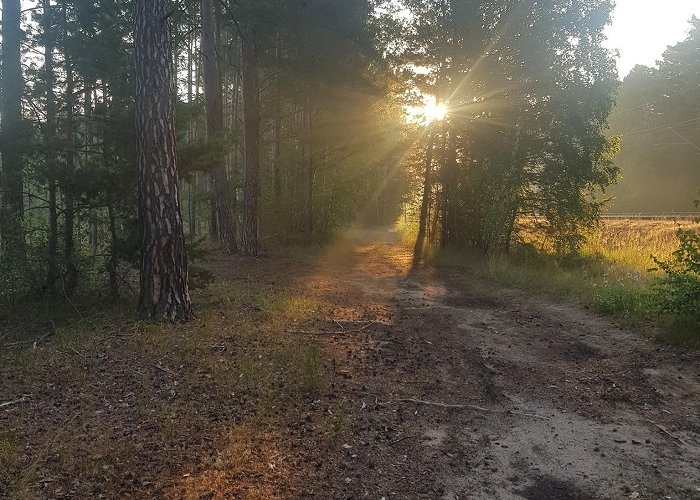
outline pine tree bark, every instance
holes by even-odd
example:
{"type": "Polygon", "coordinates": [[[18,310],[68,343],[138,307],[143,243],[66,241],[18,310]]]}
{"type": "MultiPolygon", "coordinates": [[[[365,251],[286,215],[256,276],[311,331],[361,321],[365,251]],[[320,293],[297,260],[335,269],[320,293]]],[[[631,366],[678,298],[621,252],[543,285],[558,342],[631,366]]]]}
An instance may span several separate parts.
{"type": "Polygon", "coordinates": [[[114,208],[114,204],[111,193],[107,193],[107,204],[110,239],[110,252],[107,263],[108,281],[108,287],[111,298],[118,298],[119,294],[119,291],[117,275],[118,261],[117,248],[117,240],[116,217],[114,208]]]}
{"type": "Polygon", "coordinates": [[[273,169],[272,176],[275,211],[279,214],[279,205],[281,197],[281,152],[282,140],[281,136],[282,132],[282,102],[280,76],[279,76],[281,61],[281,36],[278,32],[276,39],[275,60],[277,75],[275,79],[274,114],[273,135],[273,169]]]}
{"type": "Polygon", "coordinates": [[[306,144],[304,163],[304,206],[303,210],[304,230],[306,243],[311,243],[313,232],[313,183],[314,177],[313,154],[313,149],[311,143],[311,128],[312,118],[311,99],[307,95],[304,117],[304,132],[306,144]]]}
{"type": "Polygon", "coordinates": [[[446,158],[442,175],[442,223],[441,246],[444,248],[452,244],[456,232],[454,211],[457,187],[457,139],[455,130],[452,129],[447,132],[449,137],[446,146],[446,158]]]}
{"type": "Polygon", "coordinates": [[[54,75],[53,52],[54,48],[52,11],[49,0],[43,0],[42,6],[43,10],[42,23],[45,58],[44,68],[46,91],[45,151],[48,187],[48,224],[47,253],[48,257],[47,266],[47,290],[52,297],[56,294],[56,282],[58,275],[58,259],[57,255],[58,237],[57,191],[56,178],[56,145],[55,141],[56,121],[56,108],[54,88],[54,75]]]}
{"type": "Polygon", "coordinates": [[[241,237],[241,253],[245,256],[256,256],[258,251],[258,205],[260,149],[260,107],[258,89],[258,70],[255,35],[256,35],[254,27],[250,27],[246,31],[242,41],[243,76],[242,74],[244,134],[244,154],[243,217],[243,225],[241,237]]]}
{"type": "Polygon", "coordinates": [[[190,319],[193,315],[188,286],[187,260],[178,193],[178,183],[176,167],[176,143],[174,113],[174,104],[172,98],[173,73],[172,46],[169,6],[168,0],[134,0],[134,36],[136,79],[135,98],[137,145],[137,160],[139,168],[139,216],[141,228],[141,255],[139,311],[146,319],[174,321],[190,319]]]}
{"type": "Polygon", "coordinates": [[[1,181],[4,230],[3,239],[3,247],[20,257],[24,254],[24,238],[22,226],[23,210],[23,181],[22,122],[21,101],[24,84],[22,75],[20,53],[22,34],[20,24],[20,0],[2,0],[2,50],[0,54],[2,77],[0,97],[0,148],[2,155],[2,174],[1,181]]]}
{"type": "MultiPolygon", "coordinates": [[[[74,132],[75,114],[74,78],[72,60],[68,52],[64,50],[64,55],[66,75],[66,120],[65,125],[66,143],[65,156],[66,166],[64,178],[63,198],[64,206],[64,263],[65,267],[63,283],[65,295],[71,296],[78,285],[78,275],[74,236],[75,228],[75,199],[71,184],[71,179],[74,174],[75,154],[75,136],[74,132]]],[[[68,37],[67,28],[67,10],[66,1],[64,0],[62,5],[64,28],[64,36],[68,37]]]]}
{"type": "Polygon", "coordinates": [[[434,139],[432,133],[428,137],[428,143],[425,161],[424,180],[423,192],[419,218],[419,229],[413,253],[412,269],[416,269],[419,265],[422,257],[428,223],[428,213],[430,201],[430,196],[432,188],[432,170],[434,151],[434,139]]]}
{"type": "MultiPolygon", "coordinates": [[[[202,44],[204,87],[206,107],[207,134],[209,141],[220,140],[224,127],[223,102],[219,65],[216,50],[215,19],[213,5],[213,0],[201,0],[202,32],[202,44]]],[[[234,219],[233,221],[229,191],[229,184],[223,155],[218,159],[219,163],[215,168],[213,176],[214,186],[214,212],[213,217],[218,223],[216,232],[227,253],[234,254],[237,250],[234,219]]]]}

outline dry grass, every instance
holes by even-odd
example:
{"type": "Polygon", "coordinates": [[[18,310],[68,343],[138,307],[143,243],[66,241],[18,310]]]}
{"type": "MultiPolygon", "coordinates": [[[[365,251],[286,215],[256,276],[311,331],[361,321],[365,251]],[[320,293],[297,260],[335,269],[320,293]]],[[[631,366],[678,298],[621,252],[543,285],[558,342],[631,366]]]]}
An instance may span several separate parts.
{"type": "MultiPolygon", "coordinates": [[[[59,317],[48,311],[38,319],[28,305],[26,314],[15,314],[1,325],[10,340],[39,338],[55,318],[56,332],[36,349],[29,344],[0,349],[0,403],[27,394],[27,401],[0,411],[0,498],[81,497],[115,496],[183,498],[200,498],[214,492],[214,498],[281,498],[288,488],[301,488],[304,482],[287,469],[303,450],[289,451],[288,423],[302,422],[327,382],[326,358],[313,339],[284,334],[285,328],[314,317],[323,303],[307,290],[290,290],[287,277],[277,273],[274,278],[237,276],[221,280],[196,293],[198,319],[186,324],[151,324],[138,321],[128,309],[107,307],[99,313],[78,302],[81,313],[59,317]],[[284,430],[280,435],[269,434],[272,427],[284,430]],[[270,282],[282,279],[285,285],[270,282]]],[[[335,419],[327,416],[328,436],[332,435],[335,419]]],[[[306,260],[288,268],[306,268],[306,260]]],[[[312,411],[323,415],[320,406],[312,411]]]]}
{"type": "MultiPolygon", "coordinates": [[[[586,236],[586,240],[581,249],[581,256],[591,258],[603,258],[609,263],[621,266],[629,271],[645,272],[655,266],[654,257],[663,260],[668,259],[678,247],[679,241],[677,234],[679,229],[690,229],[695,228],[700,231],[700,224],[687,220],[658,219],[654,220],[628,219],[604,219],[586,236]]],[[[520,221],[520,235],[525,243],[530,244],[543,253],[554,253],[550,242],[544,238],[542,232],[537,228],[534,220],[525,219],[520,221]]]]}
{"type": "Polygon", "coordinates": [[[691,221],[620,219],[605,219],[601,223],[599,228],[591,234],[583,248],[584,255],[600,255],[609,261],[617,263],[639,271],[645,271],[655,266],[653,256],[662,260],[668,259],[678,247],[679,242],[677,234],[679,229],[700,228],[698,224],[691,221]]]}
{"type": "Polygon", "coordinates": [[[628,324],[648,330],[651,324],[661,325],[660,335],[671,342],[691,346],[700,346],[700,336],[684,327],[680,327],[675,318],[661,317],[655,312],[651,291],[654,281],[663,275],[655,269],[654,257],[663,260],[668,259],[680,244],[677,235],[679,228],[700,230],[700,224],[689,221],[621,219],[605,219],[589,234],[580,254],[575,256],[558,256],[532,220],[520,221],[522,240],[537,252],[519,250],[510,255],[500,255],[485,257],[481,254],[439,250],[433,257],[438,264],[461,268],[471,273],[515,288],[532,289],[546,293],[556,300],[577,302],[598,312],[611,315],[628,324]]]}

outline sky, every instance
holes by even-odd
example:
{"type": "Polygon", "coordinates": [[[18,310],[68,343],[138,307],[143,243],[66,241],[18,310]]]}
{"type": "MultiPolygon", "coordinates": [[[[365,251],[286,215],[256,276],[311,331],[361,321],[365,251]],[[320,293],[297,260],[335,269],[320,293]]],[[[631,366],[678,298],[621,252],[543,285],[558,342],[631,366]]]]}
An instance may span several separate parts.
{"type": "Polygon", "coordinates": [[[689,28],[688,20],[694,14],[700,18],[700,0],[617,0],[612,24],[607,30],[608,41],[605,46],[619,50],[618,70],[621,78],[625,77],[636,64],[655,66],[656,61],[660,58],[668,45],[672,45],[686,38],[689,28]]]}

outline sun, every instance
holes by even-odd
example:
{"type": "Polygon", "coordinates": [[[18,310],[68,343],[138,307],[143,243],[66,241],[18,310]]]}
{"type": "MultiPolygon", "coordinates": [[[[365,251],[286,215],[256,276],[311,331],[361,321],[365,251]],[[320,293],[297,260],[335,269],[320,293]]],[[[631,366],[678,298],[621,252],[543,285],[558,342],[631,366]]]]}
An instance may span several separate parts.
{"type": "Polygon", "coordinates": [[[445,104],[432,102],[425,105],[422,112],[427,122],[430,123],[443,120],[446,117],[447,111],[445,104]]]}
{"type": "Polygon", "coordinates": [[[434,98],[425,98],[423,106],[406,106],[406,120],[410,123],[417,123],[427,125],[437,121],[441,121],[445,119],[447,115],[447,107],[442,103],[437,103],[434,98]]]}

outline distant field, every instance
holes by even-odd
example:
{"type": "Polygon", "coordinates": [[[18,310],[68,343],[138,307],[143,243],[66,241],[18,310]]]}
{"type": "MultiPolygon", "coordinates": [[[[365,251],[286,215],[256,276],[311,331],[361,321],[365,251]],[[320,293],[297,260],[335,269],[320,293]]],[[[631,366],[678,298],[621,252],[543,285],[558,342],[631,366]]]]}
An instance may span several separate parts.
{"type": "Polygon", "coordinates": [[[583,249],[586,254],[598,253],[612,261],[633,267],[639,270],[645,270],[654,265],[653,256],[662,259],[667,259],[677,248],[679,243],[677,233],[679,228],[700,230],[700,225],[696,223],[690,218],[681,219],[659,218],[616,218],[603,218],[599,228],[591,234],[583,249]]]}
{"type": "MultiPolygon", "coordinates": [[[[677,249],[679,241],[677,233],[680,228],[700,230],[700,224],[694,222],[693,214],[674,214],[673,216],[659,215],[605,216],[597,227],[589,234],[582,248],[582,253],[587,256],[600,255],[614,263],[640,271],[645,271],[654,266],[653,257],[666,260],[677,249]]],[[[547,242],[543,240],[541,233],[535,227],[534,220],[524,219],[521,223],[524,240],[535,244],[542,249],[547,249],[547,242]]]]}

